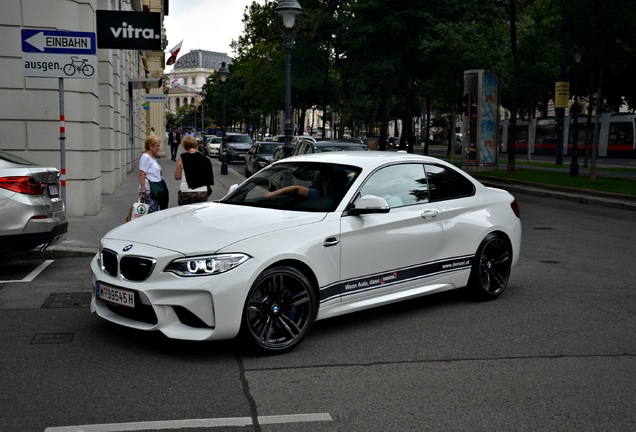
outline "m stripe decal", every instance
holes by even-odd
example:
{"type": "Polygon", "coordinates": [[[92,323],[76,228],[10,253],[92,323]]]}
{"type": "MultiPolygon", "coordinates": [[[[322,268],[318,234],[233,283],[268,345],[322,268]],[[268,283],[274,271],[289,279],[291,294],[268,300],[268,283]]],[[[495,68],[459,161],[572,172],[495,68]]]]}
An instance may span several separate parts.
{"type": "Polygon", "coordinates": [[[341,295],[345,296],[350,294],[373,289],[381,288],[411,280],[421,279],[440,274],[471,268],[474,259],[474,255],[467,255],[423,264],[416,266],[398,269],[394,270],[339,282],[324,287],[320,289],[320,301],[321,303],[341,295]]]}

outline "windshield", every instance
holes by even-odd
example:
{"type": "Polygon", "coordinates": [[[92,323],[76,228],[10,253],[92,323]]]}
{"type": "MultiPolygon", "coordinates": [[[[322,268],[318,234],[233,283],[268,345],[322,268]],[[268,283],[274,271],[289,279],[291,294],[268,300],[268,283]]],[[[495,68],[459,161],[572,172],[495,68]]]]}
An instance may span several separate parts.
{"type": "Polygon", "coordinates": [[[0,150],[0,160],[13,163],[15,164],[32,166],[33,165],[37,165],[32,162],[21,157],[4,151],[0,150]]]}
{"type": "Polygon", "coordinates": [[[252,141],[249,135],[228,135],[227,138],[227,142],[230,143],[247,143],[251,145],[252,141]]]}
{"type": "Polygon", "coordinates": [[[357,145],[349,145],[335,144],[337,145],[323,146],[315,146],[314,149],[316,153],[326,152],[339,151],[368,151],[371,149],[367,146],[357,145]]]}
{"type": "Polygon", "coordinates": [[[309,162],[285,162],[271,166],[256,173],[221,201],[225,203],[286,210],[322,212],[334,211],[360,172],[361,168],[344,165],[309,162]]]}
{"type": "Polygon", "coordinates": [[[280,145],[276,143],[268,143],[264,144],[260,144],[258,149],[258,153],[261,154],[273,154],[280,145]]]}

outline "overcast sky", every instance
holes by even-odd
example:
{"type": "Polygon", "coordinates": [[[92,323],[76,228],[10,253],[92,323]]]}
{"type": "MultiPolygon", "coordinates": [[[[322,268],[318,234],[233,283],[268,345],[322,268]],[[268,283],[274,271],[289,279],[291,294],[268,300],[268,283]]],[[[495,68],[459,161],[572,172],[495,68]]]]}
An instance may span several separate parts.
{"type": "MultiPolygon", "coordinates": [[[[168,41],[166,52],[183,40],[183,44],[179,53],[179,57],[193,50],[199,49],[225,53],[231,56],[233,55],[230,45],[231,41],[237,39],[243,30],[242,18],[245,7],[251,5],[254,0],[171,0],[169,6],[169,15],[165,16],[164,23],[168,41]]],[[[174,66],[167,66],[164,72],[170,72],[174,66]]],[[[260,4],[265,4],[266,0],[255,0],[260,4]]]]}

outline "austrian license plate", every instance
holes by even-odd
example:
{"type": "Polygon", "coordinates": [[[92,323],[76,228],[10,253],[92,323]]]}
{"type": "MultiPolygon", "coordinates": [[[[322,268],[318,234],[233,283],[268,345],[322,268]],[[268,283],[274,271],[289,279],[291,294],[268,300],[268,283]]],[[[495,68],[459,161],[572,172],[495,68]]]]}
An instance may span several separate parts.
{"type": "Polygon", "coordinates": [[[48,185],[48,187],[49,195],[52,197],[56,197],[60,194],[59,193],[57,185],[48,185]]]}
{"type": "Polygon", "coordinates": [[[135,306],[135,301],[134,292],[127,290],[106,285],[97,282],[96,287],[96,294],[97,298],[119,305],[134,308],[135,306]]]}

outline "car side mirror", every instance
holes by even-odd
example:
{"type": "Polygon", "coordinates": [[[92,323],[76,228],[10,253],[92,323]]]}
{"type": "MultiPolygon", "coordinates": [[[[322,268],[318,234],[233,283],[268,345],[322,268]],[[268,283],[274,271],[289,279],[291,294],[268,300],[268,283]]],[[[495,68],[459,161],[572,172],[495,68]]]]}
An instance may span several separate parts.
{"type": "Polygon", "coordinates": [[[360,197],[352,203],[348,209],[348,214],[353,215],[371,214],[384,213],[388,213],[390,209],[388,202],[383,198],[378,196],[372,195],[367,195],[360,197]]]}

